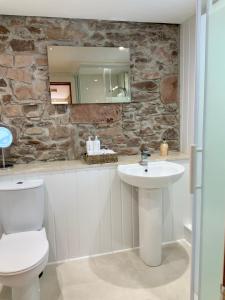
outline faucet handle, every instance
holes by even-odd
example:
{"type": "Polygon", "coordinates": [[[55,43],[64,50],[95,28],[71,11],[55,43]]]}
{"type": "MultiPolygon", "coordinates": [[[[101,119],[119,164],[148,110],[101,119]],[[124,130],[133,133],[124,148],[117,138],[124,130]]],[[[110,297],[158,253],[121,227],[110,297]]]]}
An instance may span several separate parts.
{"type": "Polygon", "coordinates": [[[141,165],[147,167],[148,165],[148,157],[152,156],[151,155],[149,150],[145,148],[141,148],[140,151],[141,149],[141,159],[139,163],[141,165]]]}
{"type": "Polygon", "coordinates": [[[146,158],[151,156],[151,154],[149,148],[144,144],[142,144],[140,148],[141,153],[141,157],[144,159],[148,159],[146,158]]]}
{"type": "Polygon", "coordinates": [[[142,149],[141,152],[142,157],[143,156],[147,156],[150,157],[151,155],[150,151],[146,149],[142,149]]]}
{"type": "Polygon", "coordinates": [[[150,153],[149,147],[145,144],[142,144],[140,147],[140,151],[143,152],[149,152],[150,153]]]}

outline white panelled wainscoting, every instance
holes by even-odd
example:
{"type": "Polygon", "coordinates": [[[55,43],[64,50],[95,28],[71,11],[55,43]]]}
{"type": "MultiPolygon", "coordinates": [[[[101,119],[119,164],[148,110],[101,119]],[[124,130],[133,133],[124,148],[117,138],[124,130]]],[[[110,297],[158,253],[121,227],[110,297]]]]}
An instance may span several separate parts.
{"type": "MultiPolygon", "coordinates": [[[[116,166],[99,166],[94,168],[88,166],[85,168],[72,170],[48,172],[25,175],[2,176],[0,180],[19,180],[27,178],[43,178],[45,182],[46,196],[46,210],[45,225],[50,245],[50,262],[56,262],[64,260],[106,253],[138,247],[139,240],[138,227],[138,196],[137,189],[121,182],[118,175],[116,166]]],[[[191,223],[191,200],[188,189],[189,161],[179,161],[177,162],[185,166],[185,174],[181,179],[167,190],[164,191],[163,210],[163,242],[167,242],[179,240],[184,238],[184,224],[191,223]]]]}

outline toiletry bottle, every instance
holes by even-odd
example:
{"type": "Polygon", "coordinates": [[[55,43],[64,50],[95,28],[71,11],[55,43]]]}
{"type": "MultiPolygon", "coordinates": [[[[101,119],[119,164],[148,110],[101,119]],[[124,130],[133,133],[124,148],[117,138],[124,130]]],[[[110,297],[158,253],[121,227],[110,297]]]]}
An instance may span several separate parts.
{"type": "Polygon", "coordinates": [[[160,156],[167,156],[168,154],[168,142],[167,144],[166,139],[163,139],[163,141],[160,146],[160,156]]]}
{"type": "Polygon", "coordinates": [[[93,150],[95,150],[93,148],[94,144],[93,146],[94,142],[91,140],[91,136],[90,138],[89,136],[88,141],[86,141],[86,146],[87,154],[89,155],[93,154],[93,150]]]}
{"type": "Polygon", "coordinates": [[[97,136],[95,136],[94,145],[94,153],[96,154],[100,153],[100,141],[97,136]]]}

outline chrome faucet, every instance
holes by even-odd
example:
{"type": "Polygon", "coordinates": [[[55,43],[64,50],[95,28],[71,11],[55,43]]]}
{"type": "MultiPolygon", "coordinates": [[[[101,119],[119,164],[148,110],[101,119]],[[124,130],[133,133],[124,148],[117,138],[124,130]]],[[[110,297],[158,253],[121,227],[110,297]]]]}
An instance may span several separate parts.
{"type": "Polygon", "coordinates": [[[148,166],[149,158],[151,155],[149,150],[145,149],[141,149],[141,159],[139,163],[140,165],[144,166],[148,166]]]}

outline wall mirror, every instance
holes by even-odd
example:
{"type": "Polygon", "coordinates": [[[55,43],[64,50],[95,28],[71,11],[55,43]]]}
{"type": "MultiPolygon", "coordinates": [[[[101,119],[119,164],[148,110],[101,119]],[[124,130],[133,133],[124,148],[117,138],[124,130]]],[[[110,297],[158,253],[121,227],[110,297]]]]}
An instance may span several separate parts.
{"type": "Polygon", "coordinates": [[[131,98],[130,93],[130,52],[128,48],[121,47],[117,48],[93,47],[81,47],[59,46],[48,46],[48,57],[50,84],[51,104],[77,104],[100,103],[117,103],[130,102],[131,98]]]}

